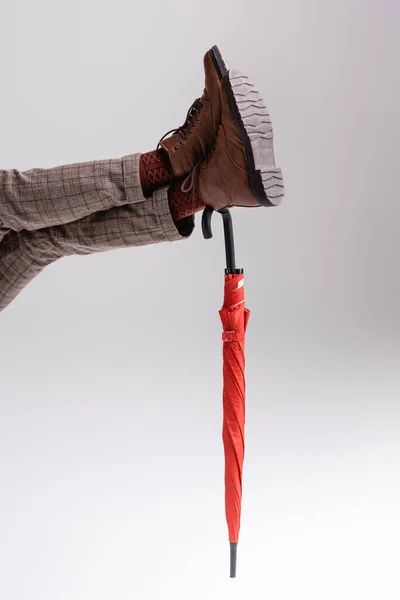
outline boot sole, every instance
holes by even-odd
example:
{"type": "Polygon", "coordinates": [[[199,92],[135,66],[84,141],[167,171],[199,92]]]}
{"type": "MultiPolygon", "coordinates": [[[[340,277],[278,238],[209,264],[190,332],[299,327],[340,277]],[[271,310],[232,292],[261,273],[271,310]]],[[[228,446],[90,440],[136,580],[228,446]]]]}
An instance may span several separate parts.
{"type": "Polygon", "coordinates": [[[236,69],[232,69],[224,75],[222,83],[226,89],[233,115],[244,147],[250,185],[257,202],[264,206],[276,206],[280,204],[284,195],[284,187],[281,169],[276,167],[274,155],[273,140],[273,131],[270,116],[262,97],[249,78],[236,69]]]}
{"type": "Polygon", "coordinates": [[[217,72],[221,81],[228,71],[224,61],[220,52],[218,46],[214,45],[210,50],[210,54],[217,72]]]}

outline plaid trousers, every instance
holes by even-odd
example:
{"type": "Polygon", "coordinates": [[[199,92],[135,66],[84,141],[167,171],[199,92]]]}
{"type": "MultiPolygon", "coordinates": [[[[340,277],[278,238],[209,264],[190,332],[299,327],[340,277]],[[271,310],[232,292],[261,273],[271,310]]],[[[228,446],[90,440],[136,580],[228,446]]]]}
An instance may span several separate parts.
{"type": "Polygon", "coordinates": [[[82,255],[119,248],[179,240],[189,236],[194,229],[194,219],[190,219],[189,225],[184,233],[178,231],[170,213],[167,187],[159,189],[149,198],[143,197],[139,172],[139,153],[118,159],[104,160],[66,165],[48,169],[33,169],[22,173],[16,170],[0,171],[0,312],[18,295],[21,290],[49,264],[65,256],[77,254],[82,255]]]}

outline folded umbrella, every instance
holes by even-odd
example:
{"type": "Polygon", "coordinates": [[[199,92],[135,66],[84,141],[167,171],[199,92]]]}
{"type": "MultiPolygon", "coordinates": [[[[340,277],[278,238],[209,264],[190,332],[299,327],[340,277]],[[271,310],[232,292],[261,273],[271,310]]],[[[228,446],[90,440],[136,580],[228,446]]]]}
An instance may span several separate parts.
{"type": "MultiPolygon", "coordinates": [[[[236,577],[237,546],[239,535],[241,515],[242,483],[242,473],[244,457],[245,395],[245,363],[244,348],[245,334],[250,312],[245,306],[244,289],[244,278],[242,269],[236,269],[233,237],[232,220],[229,210],[219,211],[223,216],[227,265],[225,272],[224,302],[222,308],[219,312],[223,327],[223,438],[225,458],[225,509],[229,535],[230,549],[230,577],[236,577]]],[[[212,208],[208,207],[204,210],[203,223],[203,232],[205,239],[212,237],[211,224],[212,208]]]]}

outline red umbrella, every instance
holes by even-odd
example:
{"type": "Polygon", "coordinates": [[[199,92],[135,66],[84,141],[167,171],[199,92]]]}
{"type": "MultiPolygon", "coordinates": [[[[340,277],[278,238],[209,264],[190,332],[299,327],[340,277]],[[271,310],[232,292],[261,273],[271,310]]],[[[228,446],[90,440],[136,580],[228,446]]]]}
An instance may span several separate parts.
{"type": "MultiPolygon", "coordinates": [[[[223,327],[222,339],[223,343],[223,438],[225,457],[225,500],[226,518],[228,526],[231,556],[230,567],[230,577],[236,577],[236,566],[237,546],[240,527],[242,488],[242,472],[244,456],[245,394],[245,378],[244,374],[245,364],[244,348],[245,334],[250,312],[245,306],[243,269],[236,269],[233,238],[232,222],[229,210],[220,211],[223,217],[224,225],[227,266],[225,273],[224,304],[219,313],[223,327]]],[[[203,229],[204,237],[208,238],[212,237],[211,224],[212,208],[208,207],[204,210],[203,223],[203,229]]]]}

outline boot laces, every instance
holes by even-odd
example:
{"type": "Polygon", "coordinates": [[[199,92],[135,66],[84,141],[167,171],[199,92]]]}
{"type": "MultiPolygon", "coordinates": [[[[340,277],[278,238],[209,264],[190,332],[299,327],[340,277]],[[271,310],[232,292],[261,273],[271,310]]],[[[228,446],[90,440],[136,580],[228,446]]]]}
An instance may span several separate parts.
{"type": "Polygon", "coordinates": [[[167,132],[160,140],[157,146],[157,151],[159,148],[161,143],[165,138],[171,134],[180,134],[182,138],[181,143],[190,135],[195,125],[199,118],[203,105],[203,104],[199,98],[194,101],[189,109],[184,123],[180,126],[167,132]]]}
{"type": "Polygon", "coordinates": [[[205,171],[216,149],[216,139],[215,137],[205,157],[199,160],[191,172],[183,181],[181,185],[181,192],[186,193],[192,191],[192,207],[194,213],[194,209],[196,201],[196,187],[199,176],[199,174],[205,171]]]}

